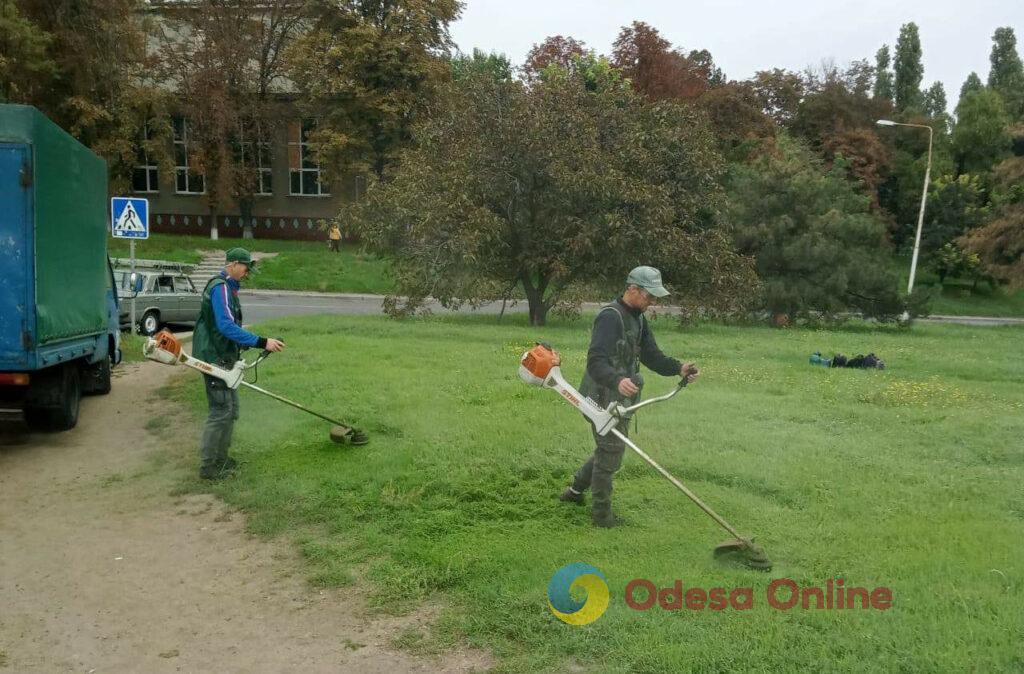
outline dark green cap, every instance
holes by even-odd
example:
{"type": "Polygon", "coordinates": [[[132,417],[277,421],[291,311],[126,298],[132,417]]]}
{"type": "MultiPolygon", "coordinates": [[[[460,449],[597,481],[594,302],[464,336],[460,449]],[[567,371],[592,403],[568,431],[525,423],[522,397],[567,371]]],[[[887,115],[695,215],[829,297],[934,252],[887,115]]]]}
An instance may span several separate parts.
{"type": "Polygon", "coordinates": [[[660,298],[670,294],[663,286],[662,277],[660,271],[654,267],[646,266],[640,266],[633,269],[629,274],[626,281],[626,285],[635,285],[645,290],[654,296],[660,298]]]}
{"type": "Polygon", "coordinates": [[[235,247],[226,252],[226,263],[237,262],[245,264],[251,272],[256,272],[256,262],[253,260],[249,251],[240,247],[235,247]]]}

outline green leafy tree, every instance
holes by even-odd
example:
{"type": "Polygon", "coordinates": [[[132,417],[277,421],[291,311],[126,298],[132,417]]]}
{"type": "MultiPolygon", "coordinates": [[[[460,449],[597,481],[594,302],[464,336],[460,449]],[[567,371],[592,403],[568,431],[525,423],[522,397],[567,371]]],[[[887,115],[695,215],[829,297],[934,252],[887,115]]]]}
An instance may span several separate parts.
{"type": "Polygon", "coordinates": [[[748,165],[734,165],[728,179],[729,206],[725,218],[733,225],[737,251],[754,258],[765,289],[766,307],[775,314],[797,319],[818,311],[830,316],[853,309],[883,320],[894,320],[905,308],[898,292],[898,279],[889,265],[884,223],[870,211],[869,198],[857,193],[844,176],[845,168],[837,161],[830,171],[804,144],[781,135],[775,152],[766,153],[748,165]]]}
{"type": "Polygon", "coordinates": [[[992,215],[989,221],[960,238],[957,242],[967,253],[976,253],[980,258],[983,271],[993,278],[1009,285],[1011,289],[1024,288],[1024,157],[1017,156],[1006,160],[996,166],[991,175],[992,187],[992,215]]]}
{"type": "Polygon", "coordinates": [[[281,124],[279,100],[290,92],[284,83],[283,53],[300,32],[302,16],[299,6],[291,0],[237,0],[233,2],[199,0],[163,7],[152,31],[159,47],[152,73],[174,94],[177,110],[184,113],[191,154],[187,161],[203,179],[203,199],[211,215],[211,236],[217,238],[217,215],[237,209],[244,224],[244,236],[251,237],[253,207],[260,184],[258,154],[272,144],[275,132],[281,124]]]}
{"type": "Polygon", "coordinates": [[[799,109],[801,101],[804,95],[804,83],[799,74],[781,69],[775,69],[768,71],[758,71],[748,83],[754,93],[763,112],[779,126],[786,127],[793,121],[799,109]]]}
{"type": "Polygon", "coordinates": [[[973,287],[975,288],[984,275],[980,257],[977,253],[966,252],[954,243],[945,243],[932,257],[931,267],[939,278],[940,284],[944,284],[946,279],[952,277],[967,278],[973,281],[973,287]]]}
{"type": "Polygon", "coordinates": [[[947,111],[947,99],[943,84],[937,81],[924,93],[924,113],[928,116],[934,118],[945,118],[947,111]]]}
{"type": "Polygon", "coordinates": [[[873,90],[874,97],[888,101],[893,101],[894,95],[894,91],[893,74],[891,68],[891,59],[889,45],[883,45],[876,53],[875,78],[873,90]]]}
{"type": "Polygon", "coordinates": [[[572,303],[578,284],[621,283],[622,271],[642,262],[660,266],[680,298],[711,308],[745,300],[756,283],[749,263],[735,255],[722,232],[712,227],[721,196],[718,184],[721,167],[712,136],[696,112],[674,104],[644,105],[613,69],[592,58],[569,70],[550,64],[535,83],[502,82],[479,72],[448,85],[433,115],[414,128],[415,145],[406,152],[391,181],[374,183],[355,214],[358,231],[371,248],[391,257],[399,298],[389,298],[387,308],[394,313],[416,310],[429,295],[450,306],[512,297],[518,286],[527,297],[531,324],[543,325],[550,309],[572,303]]]}
{"type": "Polygon", "coordinates": [[[457,0],[313,0],[308,7],[308,28],[288,51],[289,74],[309,115],[320,120],[317,130],[310,138],[329,181],[349,172],[370,171],[380,180],[409,139],[411,126],[430,100],[437,86],[451,78],[449,24],[460,16],[462,3],[457,0]]]}
{"type": "Polygon", "coordinates": [[[955,177],[947,174],[935,179],[931,185],[921,243],[922,254],[928,255],[954,240],[969,230],[978,226],[988,218],[987,195],[982,179],[979,175],[963,174],[955,177]]]}
{"type": "Polygon", "coordinates": [[[706,114],[723,153],[729,161],[742,161],[752,152],[756,151],[766,139],[772,138],[776,131],[776,124],[764,113],[763,100],[749,83],[737,83],[733,82],[708,90],[698,101],[698,105],[706,114]]]}
{"type": "Polygon", "coordinates": [[[1011,27],[997,28],[993,36],[993,44],[990,56],[991,67],[988,78],[988,86],[1002,96],[1011,120],[1019,120],[1024,118],[1024,68],[1017,50],[1015,33],[1011,27]]]}
{"type": "Polygon", "coordinates": [[[864,84],[864,62],[856,62],[844,70],[827,63],[818,71],[809,71],[804,74],[805,93],[790,128],[794,135],[806,141],[830,165],[839,157],[843,158],[848,177],[858,183],[858,188],[868,195],[872,203],[878,204],[876,190],[887,175],[892,162],[892,149],[880,140],[875,123],[877,119],[890,116],[893,107],[887,99],[869,96],[864,84]]]}
{"type": "Polygon", "coordinates": [[[49,50],[53,37],[22,15],[16,3],[5,0],[0,3],[0,102],[14,102],[39,100],[54,83],[59,70],[56,63],[50,56],[49,50]]]}
{"type": "Polygon", "coordinates": [[[153,106],[162,100],[161,92],[148,85],[143,12],[140,0],[0,0],[0,88],[0,94],[11,102],[34,105],[79,140],[109,161],[111,192],[117,193],[127,189],[141,141],[138,132],[153,106]]]}
{"type": "Polygon", "coordinates": [[[513,78],[513,70],[510,60],[504,54],[486,53],[475,47],[471,55],[459,54],[452,58],[452,74],[454,79],[461,79],[478,72],[486,73],[497,81],[506,81],[513,78]]]}
{"type": "Polygon", "coordinates": [[[993,90],[986,88],[979,91],[971,91],[961,98],[956,109],[957,120],[952,133],[951,141],[958,172],[983,173],[1009,155],[1011,141],[1009,127],[1009,121],[1002,98],[993,90]]]}
{"type": "Polygon", "coordinates": [[[896,110],[902,113],[918,113],[922,111],[923,98],[921,90],[921,84],[923,77],[922,49],[917,25],[911,21],[901,27],[900,34],[896,44],[894,66],[894,99],[896,110]]]}
{"type": "Polygon", "coordinates": [[[980,79],[976,72],[971,72],[962,86],[960,92],[960,100],[967,94],[972,92],[981,91],[985,86],[980,79]]]}

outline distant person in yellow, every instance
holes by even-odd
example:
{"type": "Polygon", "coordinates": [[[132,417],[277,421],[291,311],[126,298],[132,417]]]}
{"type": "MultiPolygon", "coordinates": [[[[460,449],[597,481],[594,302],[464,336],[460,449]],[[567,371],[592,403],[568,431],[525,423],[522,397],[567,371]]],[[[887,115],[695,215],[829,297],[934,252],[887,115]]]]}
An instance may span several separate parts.
{"type": "Polygon", "coordinates": [[[329,249],[334,252],[340,252],[341,231],[337,223],[332,223],[329,232],[329,249]]]}

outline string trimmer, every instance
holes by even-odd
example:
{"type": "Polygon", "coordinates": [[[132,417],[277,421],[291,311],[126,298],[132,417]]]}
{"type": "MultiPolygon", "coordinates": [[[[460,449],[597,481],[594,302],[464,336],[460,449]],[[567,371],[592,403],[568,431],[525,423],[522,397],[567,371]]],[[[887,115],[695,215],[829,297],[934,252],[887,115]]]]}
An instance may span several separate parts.
{"type": "Polygon", "coordinates": [[[333,424],[330,433],[331,441],[341,444],[363,445],[368,443],[369,439],[365,433],[353,427],[319,413],[244,380],[245,371],[253,370],[271,354],[266,349],[251,363],[239,359],[229,371],[196,358],[183,351],[180,343],[172,333],[164,330],[147,340],[143,348],[143,353],[146,358],[162,363],[172,365],[182,364],[223,381],[230,390],[243,386],[333,424]]]}
{"type": "Polygon", "coordinates": [[[728,522],[707,505],[693,492],[656,462],[617,428],[618,424],[643,407],[671,399],[686,386],[687,379],[682,377],[677,387],[667,394],[640,402],[628,407],[614,401],[604,410],[593,400],[582,395],[566,381],[560,370],[560,357],[546,344],[539,344],[521,357],[519,374],[522,380],[531,385],[552,389],[579,411],[592,423],[598,435],[614,434],[647,463],[681,491],[733,537],[719,544],[714,550],[714,557],[723,561],[735,562],[754,569],[768,571],[773,567],[762,547],[754,543],[753,538],[741,536],[728,522]]]}

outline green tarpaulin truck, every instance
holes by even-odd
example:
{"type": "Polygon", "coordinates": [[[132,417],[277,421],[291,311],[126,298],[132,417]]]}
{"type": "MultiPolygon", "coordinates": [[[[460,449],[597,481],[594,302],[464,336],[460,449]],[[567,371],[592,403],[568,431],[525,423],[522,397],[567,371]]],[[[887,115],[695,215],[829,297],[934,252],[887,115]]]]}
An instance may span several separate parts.
{"type": "Polygon", "coordinates": [[[66,430],[76,425],[82,393],[108,393],[111,386],[111,367],[120,360],[117,298],[107,254],[107,164],[32,107],[0,104],[0,417],[23,416],[30,426],[48,430],[66,430]]]}

